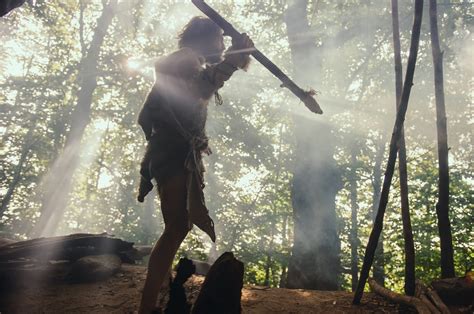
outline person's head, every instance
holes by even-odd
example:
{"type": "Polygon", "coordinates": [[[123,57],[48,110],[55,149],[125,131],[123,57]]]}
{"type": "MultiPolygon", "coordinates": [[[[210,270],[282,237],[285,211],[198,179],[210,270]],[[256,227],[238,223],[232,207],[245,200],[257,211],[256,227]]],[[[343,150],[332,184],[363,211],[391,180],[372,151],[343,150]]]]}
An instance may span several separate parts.
{"type": "Polygon", "coordinates": [[[208,63],[216,63],[221,61],[225,48],[224,44],[223,31],[218,25],[208,18],[197,16],[192,18],[178,35],[178,47],[181,48],[187,47],[192,49],[203,55],[208,63]]]}

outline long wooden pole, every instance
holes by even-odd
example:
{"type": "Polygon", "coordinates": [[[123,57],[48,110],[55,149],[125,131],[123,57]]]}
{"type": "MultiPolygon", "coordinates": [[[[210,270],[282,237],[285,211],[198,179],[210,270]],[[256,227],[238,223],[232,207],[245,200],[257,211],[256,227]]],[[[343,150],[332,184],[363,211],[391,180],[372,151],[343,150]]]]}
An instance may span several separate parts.
{"type": "MultiPolygon", "coordinates": [[[[401,208],[404,240],[405,266],[405,283],[404,290],[407,295],[413,296],[415,292],[415,251],[409,207],[407,163],[404,129],[402,125],[399,143],[399,172],[400,186],[401,208]]],[[[392,0],[392,20],[394,55],[395,74],[396,96],[396,103],[397,109],[399,108],[402,92],[403,81],[400,38],[399,25],[398,0],[392,0]]]]}
{"type": "MultiPolygon", "coordinates": [[[[316,100],[315,100],[311,91],[305,91],[297,85],[277,66],[260,51],[256,48],[249,53],[282,82],[282,86],[287,88],[302,101],[309,110],[318,114],[322,114],[323,112],[316,100]]],[[[241,33],[237,31],[234,27],[212,8],[202,0],[192,0],[192,3],[219,26],[224,30],[224,35],[232,37],[237,37],[241,36],[241,33]]]]}
{"type": "Polygon", "coordinates": [[[414,75],[418,51],[423,11],[423,0],[415,0],[414,20],[407,68],[402,95],[395,122],[390,144],[389,158],[387,164],[379,205],[373,228],[369,238],[369,242],[366,249],[364,260],[358,284],[353,301],[354,304],[359,304],[362,297],[364,288],[373,262],[376,248],[383,226],[383,221],[386,208],[388,201],[389,193],[397,157],[398,143],[405,118],[414,75]]]}

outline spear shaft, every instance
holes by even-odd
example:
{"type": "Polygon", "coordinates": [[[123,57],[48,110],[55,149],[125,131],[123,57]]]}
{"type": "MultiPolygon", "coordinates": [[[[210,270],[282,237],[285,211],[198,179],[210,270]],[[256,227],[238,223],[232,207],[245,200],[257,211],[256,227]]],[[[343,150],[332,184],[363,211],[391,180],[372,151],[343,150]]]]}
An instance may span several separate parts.
{"type": "MultiPolygon", "coordinates": [[[[316,100],[313,97],[313,93],[309,91],[305,91],[297,85],[277,66],[260,51],[256,48],[249,53],[283,83],[281,87],[286,87],[303,102],[310,111],[321,115],[323,112],[316,100]]],[[[202,0],[192,0],[193,4],[220,27],[224,30],[224,35],[235,38],[241,36],[241,33],[236,30],[233,26],[211,7],[202,0]]]]}

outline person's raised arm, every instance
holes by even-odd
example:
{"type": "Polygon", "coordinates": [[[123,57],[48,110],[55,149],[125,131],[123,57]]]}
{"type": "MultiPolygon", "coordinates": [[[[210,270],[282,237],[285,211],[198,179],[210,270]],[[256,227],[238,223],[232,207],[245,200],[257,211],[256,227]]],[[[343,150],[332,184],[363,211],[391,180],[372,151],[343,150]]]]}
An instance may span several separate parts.
{"type": "Polygon", "coordinates": [[[249,55],[255,45],[245,32],[241,37],[232,39],[232,46],[226,51],[223,62],[208,66],[202,71],[198,81],[199,85],[199,90],[203,99],[208,99],[219,89],[223,86],[225,81],[229,80],[233,73],[239,69],[246,70],[250,62],[250,57],[249,55]]]}

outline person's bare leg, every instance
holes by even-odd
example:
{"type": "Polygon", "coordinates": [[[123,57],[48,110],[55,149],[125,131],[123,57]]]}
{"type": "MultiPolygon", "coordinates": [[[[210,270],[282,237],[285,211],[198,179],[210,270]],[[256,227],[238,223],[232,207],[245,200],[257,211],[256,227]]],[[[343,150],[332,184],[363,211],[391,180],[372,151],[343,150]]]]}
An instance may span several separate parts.
{"type": "Polygon", "coordinates": [[[150,313],[154,310],[159,291],[163,283],[166,278],[177,250],[189,231],[186,213],[186,178],[183,174],[172,178],[163,186],[160,192],[161,204],[163,215],[165,219],[165,230],[154,247],[151,253],[148,265],[148,269],[139,310],[140,314],[150,313]]]}

